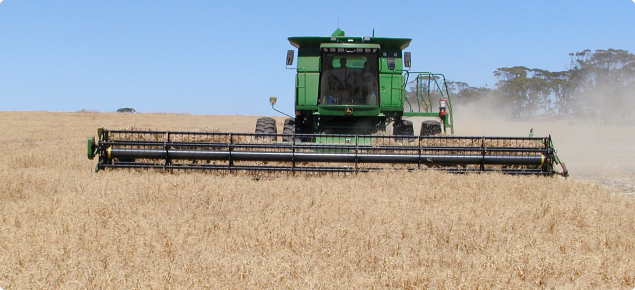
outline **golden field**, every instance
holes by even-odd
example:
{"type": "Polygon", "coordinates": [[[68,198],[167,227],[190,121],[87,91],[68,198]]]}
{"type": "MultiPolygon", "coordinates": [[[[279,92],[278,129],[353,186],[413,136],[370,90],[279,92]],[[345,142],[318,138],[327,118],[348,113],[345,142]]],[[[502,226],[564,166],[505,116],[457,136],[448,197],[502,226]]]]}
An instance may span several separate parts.
{"type": "MultiPolygon", "coordinates": [[[[454,175],[435,172],[391,172],[353,175],[287,176],[256,181],[249,177],[195,172],[132,171],[120,170],[93,172],[96,162],[86,159],[86,137],[95,136],[97,128],[155,128],[163,130],[200,130],[217,128],[221,131],[252,132],[256,116],[209,116],[178,114],[155,114],[0,112],[0,288],[5,289],[256,289],[365,289],[369,288],[446,289],[633,289],[635,282],[635,198],[600,184],[575,177],[589,161],[562,148],[574,148],[580,137],[564,140],[554,133],[555,144],[574,175],[574,179],[506,176],[498,174],[454,175]]],[[[624,164],[627,177],[632,165],[624,164]]],[[[580,125],[575,129],[592,130],[580,125]]]]}

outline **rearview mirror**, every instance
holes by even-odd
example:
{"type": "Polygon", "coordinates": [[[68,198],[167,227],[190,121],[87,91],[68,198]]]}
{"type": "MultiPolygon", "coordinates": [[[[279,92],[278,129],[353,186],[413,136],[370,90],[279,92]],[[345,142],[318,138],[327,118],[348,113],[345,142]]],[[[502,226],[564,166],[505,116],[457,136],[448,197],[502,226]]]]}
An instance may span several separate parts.
{"type": "Polygon", "coordinates": [[[292,50],[288,50],[287,53],[286,61],[286,65],[291,65],[293,64],[294,56],[294,51],[292,50]]]}

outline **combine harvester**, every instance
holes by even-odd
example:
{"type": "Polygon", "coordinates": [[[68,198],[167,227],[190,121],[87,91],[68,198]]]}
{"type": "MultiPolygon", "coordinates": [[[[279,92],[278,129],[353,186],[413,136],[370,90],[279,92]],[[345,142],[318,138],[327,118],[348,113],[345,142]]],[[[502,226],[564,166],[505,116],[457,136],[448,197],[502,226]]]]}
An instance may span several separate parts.
{"type": "MultiPolygon", "coordinates": [[[[429,169],[460,173],[496,171],[511,174],[568,175],[566,168],[558,159],[550,137],[463,137],[451,136],[454,132],[452,108],[444,76],[440,74],[410,71],[411,54],[403,51],[412,40],[404,38],[361,37],[345,36],[339,28],[330,37],[290,37],[289,42],[298,49],[295,88],[295,115],[285,119],[282,134],[278,134],[276,120],[269,117],[258,118],[254,133],[180,132],[98,129],[98,140],[88,138],[88,159],[99,156],[96,170],[111,168],[202,169],[209,170],[244,171],[352,172],[429,169]],[[415,136],[413,123],[403,117],[424,117],[419,134],[415,136]],[[385,135],[391,124],[393,135],[385,135]],[[562,171],[556,171],[556,165],[561,165],[562,171]],[[438,104],[438,110],[433,110],[433,104],[438,104]],[[410,84],[413,88],[408,92],[406,87],[410,84]]],[[[294,50],[287,52],[287,67],[293,64],[294,50]]],[[[270,101],[273,109],[277,99],[271,96],[270,101]]]]}

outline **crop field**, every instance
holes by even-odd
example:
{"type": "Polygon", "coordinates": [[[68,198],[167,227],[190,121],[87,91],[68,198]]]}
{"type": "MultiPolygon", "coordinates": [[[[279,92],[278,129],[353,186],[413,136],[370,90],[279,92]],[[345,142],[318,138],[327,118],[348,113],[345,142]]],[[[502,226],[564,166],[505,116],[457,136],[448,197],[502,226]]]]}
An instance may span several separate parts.
{"type": "Polygon", "coordinates": [[[0,289],[14,289],[369,289],[633,289],[635,285],[635,180],[633,128],[601,126],[575,121],[540,122],[532,124],[484,122],[461,128],[468,120],[457,120],[458,135],[494,135],[525,136],[532,127],[538,136],[551,133],[561,158],[566,161],[573,176],[569,179],[493,174],[455,175],[429,171],[310,176],[282,174],[265,179],[206,172],[169,172],[149,170],[110,170],[94,172],[96,161],[86,159],[86,137],[95,136],[97,127],[173,130],[208,130],[252,132],[257,116],[211,116],[180,114],[55,113],[49,112],[0,112],[0,289]]]}

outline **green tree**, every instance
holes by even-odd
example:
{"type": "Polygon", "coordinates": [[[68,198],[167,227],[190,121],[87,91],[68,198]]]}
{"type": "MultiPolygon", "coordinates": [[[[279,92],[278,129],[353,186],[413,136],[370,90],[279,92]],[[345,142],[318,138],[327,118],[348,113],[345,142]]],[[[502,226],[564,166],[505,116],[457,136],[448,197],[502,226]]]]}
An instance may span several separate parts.
{"type": "Polygon", "coordinates": [[[555,101],[553,109],[556,114],[563,115],[568,115],[573,113],[573,88],[569,80],[571,73],[568,71],[562,71],[560,72],[552,72],[550,75],[550,84],[553,97],[555,101]]]}
{"type": "Polygon", "coordinates": [[[588,50],[572,54],[572,63],[570,81],[575,87],[574,93],[578,102],[577,113],[588,117],[599,117],[606,122],[613,122],[630,123],[634,121],[632,112],[635,107],[635,56],[625,50],[609,49],[592,52],[588,50]]]}
{"type": "MultiPolygon", "coordinates": [[[[493,97],[502,106],[511,107],[511,117],[524,118],[539,114],[558,115],[574,115],[589,118],[600,118],[607,122],[635,123],[635,117],[632,113],[635,109],[635,56],[625,50],[613,49],[592,51],[587,49],[579,52],[569,54],[571,58],[570,68],[566,71],[554,72],[536,68],[532,69],[523,66],[503,67],[496,69],[493,73],[497,80],[495,90],[478,87],[471,87],[467,83],[458,81],[448,81],[447,85],[451,96],[460,103],[467,103],[493,97]]],[[[409,85],[408,99],[415,103],[415,90],[426,91],[429,84],[435,85],[435,79],[420,79],[418,85],[413,81],[409,85]]],[[[432,85],[430,89],[434,100],[439,97],[432,85]]]]}
{"type": "Polygon", "coordinates": [[[447,83],[450,94],[457,100],[463,103],[468,103],[483,100],[491,96],[492,94],[492,90],[488,88],[478,87],[470,87],[467,83],[463,82],[453,81],[448,81],[447,83]]]}
{"type": "Polygon", "coordinates": [[[531,69],[530,72],[533,76],[528,79],[528,83],[530,96],[529,100],[533,103],[529,106],[533,109],[532,115],[536,113],[536,111],[550,115],[555,114],[552,100],[553,98],[553,75],[550,71],[539,69],[531,69]]]}
{"type": "Polygon", "coordinates": [[[532,115],[534,102],[530,99],[534,97],[530,92],[530,81],[528,77],[529,69],[523,66],[517,66],[509,68],[505,67],[499,68],[493,74],[498,78],[498,82],[496,83],[498,95],[501,97],[502,102],[510,104],[512,107],[512,117],[519,118],[523,118],[532,115]]]}

